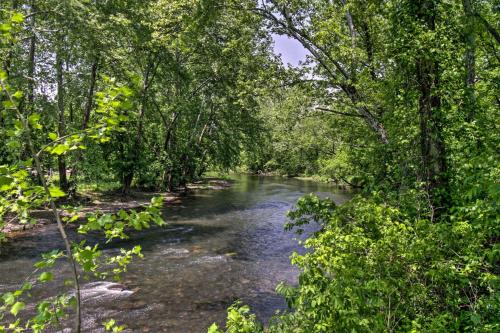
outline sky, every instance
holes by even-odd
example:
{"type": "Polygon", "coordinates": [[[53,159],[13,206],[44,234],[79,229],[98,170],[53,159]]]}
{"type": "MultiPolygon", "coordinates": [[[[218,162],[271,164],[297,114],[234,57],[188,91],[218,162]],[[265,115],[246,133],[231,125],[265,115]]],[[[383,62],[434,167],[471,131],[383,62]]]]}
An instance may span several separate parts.
{"type": "Polygon", "coordinates": [[[295,40],[288,37],[288,36],[274,34],[272,35],[274,42],[274,50],[275,54],[280,55],[284,64],[290,64],[296,67],[299,63],[299,61],[304,61],[306,57],[309,53],[300,43],[295,40]]]}

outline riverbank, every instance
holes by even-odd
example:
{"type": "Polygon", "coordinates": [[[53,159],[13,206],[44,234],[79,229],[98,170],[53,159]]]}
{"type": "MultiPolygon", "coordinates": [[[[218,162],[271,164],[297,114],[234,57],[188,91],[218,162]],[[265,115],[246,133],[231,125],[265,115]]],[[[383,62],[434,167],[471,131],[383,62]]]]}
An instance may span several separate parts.
{"type": "MultiPolygon", "coordinates": [[[[132,190],[126,196],[116,191],[95,191],[87,190],[82,192],[77,201],[70,204],[72,206],[79,207],[79,220],[83,220],[88,213],[98,211],[104,213],[111,213],[116,212],[122,209],[126,210],[139,209],[148,205],[153,197],[163,197],[165,205],[177,205],[182,204],[183,198],[189,197],[194,191],[211,190],[222,190],[230,188],[234,182],[232,180],[211,177],[207,177],[189,184],[184,189],[173,192],[161,192],[138,190],[132,190]]],[[[0,231],[7,239],[19,238],[29,231],[55,222],[52,212],[48,209],[37,209],[31,211],[30,216],[37,222],[21,224],[16,221],[6,223],[0,231]]]]}
{"type": "Polygon", "coordinates": [[[292,178],[300,180],[313,181],[333,185],[340,189],[345,190],[356,188],[360,188],[359,187],[349,184],[345,182],[338,182],[332,179],[325,176],[315,175],[311,175],[313,176],[295,176],[290,178],[292,178]]]}
{"type": "Polygon", "coordinates": [[[277,171],[261,172],[256,172],[242,171],[238,173],[240,173],[262,177],[279,177],[288,178],[307,181],[312,181],[336,186],[339,189],[343,190],[358,189],[362,187],[357,185],[356,184],[352,184],[344,180],[340,181],[337,181],[329,177],[321,175],[301,175],[293,176],[281,173],[277,171]]]}

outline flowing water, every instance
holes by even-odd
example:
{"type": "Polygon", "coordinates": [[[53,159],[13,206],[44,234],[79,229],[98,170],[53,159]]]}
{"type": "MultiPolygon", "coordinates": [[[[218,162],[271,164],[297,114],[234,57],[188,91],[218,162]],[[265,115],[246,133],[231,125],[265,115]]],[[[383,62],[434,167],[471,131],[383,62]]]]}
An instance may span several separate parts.
{"type": "MultiPolygon", "coordinates": [[[[309,181],[271,177],[237,176],[232,187],[224,190],[202,190],[183,200],[182,204],[166,208],[164,214],[168,226],[134,234],[127,242],[114,243],[104,249],[106,253],[115,253],[119,247],[129,247],[134,243],[142,246],[144,259],[135,260],[119,284],[108,281],[84,281],[82,287],[84,332],[103,332],[102,323],[110,317],[127,326],[126,332],[205,332],[212,322],[224,323],[227,307],[237,300],[249,305],[261,320],[267,321],[277,309],[286,310],[286,305],[282,297],[275,293],[275,287],[281,281],[296,283],[298,272],[289,262],[289,256],[294,251],[303,252],[294,234],[283,230],[286,211],[290,209],[300,196],[312,192],[333,198],[337,203],[344,202],[349,195],[331,186],[309,181]]],[[[31,233],[9,245],[0,256],[0,292],[16,288],[19,282],[32,272],[32,266],[42,252],[62,247],[55,225],[48,225],[31,233]]],[[[60,291],[61,282],[70,275],[62,263],[57,269],[58,279],[34,290],[33,295],[35,299],[50,297],[60,291]]]]}

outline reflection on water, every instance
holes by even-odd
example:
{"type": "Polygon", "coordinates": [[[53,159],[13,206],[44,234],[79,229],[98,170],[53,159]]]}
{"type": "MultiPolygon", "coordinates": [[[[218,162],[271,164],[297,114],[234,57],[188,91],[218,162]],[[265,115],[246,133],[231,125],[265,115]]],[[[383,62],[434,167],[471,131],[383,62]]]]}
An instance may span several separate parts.
{"type": "MultiPolygon", "coordinates": [[[[312,182],[284,178],[239,176],[231,189],[217,191],[201,191],[194,196],[185,199],[181,205],[165,208],[165,219],[169,224],[167,228],[149,230],[135,234],[126,242],[116,242],[107,247],[105,252],[114,253],[118,248],[140,243],[145,259],[134,261],[120,284],[104,281],[83,283],[82,294],[84,311],[83,326],[85,332],[102,332],[102,322],[113,317],[118,323],[127,325],[127,332],[205,332],[212,322],[224,323],[226,308],[238,299],[250,305],[261,321],[269,319],[276,309],[285,309],[285,302],[274,291],[280,280],[295,284],[298,271],[289,264],[289,256],[294,251],[301,251],[294,234],[283,231],[285,214],[301,195],[313,192],[332,197],[338,204],[348,197],[333,187],[312,182]]],[[[55,227],[51,225],[39,230],[8,246],[0,257],[0,292],[14,288],[17,282],[32,271],[31,267],[41,252],[62,247],[55,227]]],[[[54,295],[64,278],[70,275],[62,264],[57,279],[33,293],[34,298],[42,298],[54,295]]]]}

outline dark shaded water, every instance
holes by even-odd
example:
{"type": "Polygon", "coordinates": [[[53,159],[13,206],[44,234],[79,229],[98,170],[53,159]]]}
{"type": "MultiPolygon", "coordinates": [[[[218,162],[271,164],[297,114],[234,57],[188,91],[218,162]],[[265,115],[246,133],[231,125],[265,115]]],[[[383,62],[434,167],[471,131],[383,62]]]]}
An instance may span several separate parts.
{"type": "MultiPolygon", "coordinates": [[[[289,256],[294,251],[301,251],[294,234],[282,230],[286,213],[301,195],[312,192],[331,197],[338,203],[345,201],[348,195],[330,186],[314,182],[274,177],[258,177],[242,176],[236,178],[233,188],[217,191],[201,191],[192,197],[186,198],[180,206],[165,208],[165,219],[170,224],[166,228],[150,230],[135,235],[126,243],[114,244],[104,251],[113,254],[118,248],[140,243],[145,259],[134,261],[125,275],[121,286],[108,281],[94,282],[84,282],[82,294],[84,311],[83,326],[85,332],[102,332],[102,322],[110,318],[116,319],[118,323],[127,325],[127,332],[205,332],[212,322],[224,323],[226,308],[238,299],[251,306],[259,319],[266,321],[273,315],[275,310],[286,308],[284,300],[274,292],[280,280],[295,284],[298,272],[289,262],[289,256]]],[[[39,230],[7,247],[0,257],[0,292],[15,288],[17,283],[32,271],[32,266],[40,253],[58,247],[62,247],[54,225],[39,230]]],[[[34,291],[34,298],[49,297],[56,294],[63,278],[69,274],[62,264],[57,275],[62,278],[34,291]]]]}

